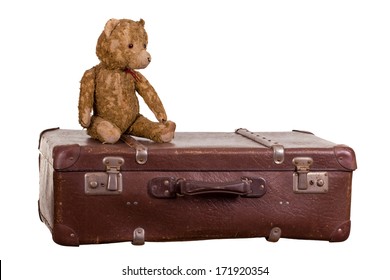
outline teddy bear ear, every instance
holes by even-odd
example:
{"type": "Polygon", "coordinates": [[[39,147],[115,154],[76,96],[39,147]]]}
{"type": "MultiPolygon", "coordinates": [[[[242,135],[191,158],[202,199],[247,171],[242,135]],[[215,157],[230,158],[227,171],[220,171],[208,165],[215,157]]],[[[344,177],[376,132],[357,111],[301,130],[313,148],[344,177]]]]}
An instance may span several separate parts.
{"type": "Polygon", "coordinates": [[[145,25],[145,21],[142,19],[140,19],[139,21],[139,25],[140,23],[143,27],[145,25]]]}
{"type": "Polygon", "coordinates": [[[112,32],[119,23],[121,21],[117,19],[110,19],[106,24],[104,30],[105,35],[108,37],[110,36],[112,32]]]}

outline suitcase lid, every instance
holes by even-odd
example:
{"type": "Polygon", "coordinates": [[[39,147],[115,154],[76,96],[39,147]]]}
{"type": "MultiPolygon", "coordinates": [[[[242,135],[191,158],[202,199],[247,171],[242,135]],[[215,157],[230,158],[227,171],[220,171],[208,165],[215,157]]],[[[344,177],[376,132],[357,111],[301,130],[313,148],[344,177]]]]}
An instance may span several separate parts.
{"type": "Polygon", "coordinates": [[[313,159],[309,170],[320,170],[324,171],[337,170],[352,171],[357,168],[354,150],[344,145],[338,145],[320,138],[310,133],[298,131],[284,132],[265,132],[253,133],[240,129],[235,132],[176,132],[174,140],[170,143],[156,143],[146,139],[134,137],[138,144],[147,148],[144,152],[145,161],[142,165],[137,160],[137,155],[136,149],[121,141],[115,144],[103,144],[89,137],[84,130],[51,129],[42,132],[40,139],[39,149],[42,156],[49,160],[55,170],[64,172],[77,171],[105,171],[107,167],[102,160],[107,157],[116,157],[123,158],[124,162],[120,167],[120,171],[294,171],[297,167],[293,160],[307,157],[313,159]],[[249,139],[251,133],[255,139],[249,139]]]}

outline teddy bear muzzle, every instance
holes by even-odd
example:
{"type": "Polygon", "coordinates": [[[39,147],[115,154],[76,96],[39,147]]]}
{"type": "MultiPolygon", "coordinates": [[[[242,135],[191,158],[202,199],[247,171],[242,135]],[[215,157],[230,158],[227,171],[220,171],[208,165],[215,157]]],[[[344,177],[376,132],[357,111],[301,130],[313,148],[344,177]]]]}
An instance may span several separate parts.
{"type": "Polygon", "coordinates": [[[131,52],[120,52],[119,56],[118,61],[122,61],[122,68],[140,69],[144,69],[145,68],[149,65],[151,61],[151,57],[150,53],[145,50],[141,50],[137,55],[131,52]]]}
{"type": "Polygon", "coordinates": [[[129,64],[130,68],[135,69],[143,69],[147,67],[150,64],[151,60],[151,55],[147,52],[145,51],[141,54],[140,54],[135,64],[136,65],[131,65],[131,63],[129,64]]]}

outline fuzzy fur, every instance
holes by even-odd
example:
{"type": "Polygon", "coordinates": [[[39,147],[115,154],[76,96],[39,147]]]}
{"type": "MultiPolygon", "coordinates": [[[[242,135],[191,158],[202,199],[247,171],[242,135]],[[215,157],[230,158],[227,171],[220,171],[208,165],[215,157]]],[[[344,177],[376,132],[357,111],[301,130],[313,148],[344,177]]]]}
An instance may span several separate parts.
{"type": "Polygon", "coordinates": [[[170,142],[174,136],[175,123],[167,120],[167,116],[161,100],[154,89],[145,77],[135,69],[142,69],[148,66],[151,60],[151,56],[146,50],[148,39],[144,26],[145,22],[141,19],[137,22],[125,19],[120,20],[112,19],[107,22],[103,31],[98,40],[96,50],[100,63],[84,73],[81,81],[79,103],[79,122],[82,127],[87,128],[87,133],[92,137],[104,143],[114,143],[118,141],[123,133],[148,138],[156,142],[170,142]],[[139,104],[136,92],[142,97],[159,122],[153,122],[141,115],[139,111],[139,104]]]}

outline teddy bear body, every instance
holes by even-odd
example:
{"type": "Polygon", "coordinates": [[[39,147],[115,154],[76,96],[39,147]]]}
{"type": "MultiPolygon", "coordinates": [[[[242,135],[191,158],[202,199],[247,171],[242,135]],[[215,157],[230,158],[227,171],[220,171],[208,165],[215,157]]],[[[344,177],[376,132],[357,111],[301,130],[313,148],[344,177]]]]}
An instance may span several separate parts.
{"type": "Polygon", "coordinates": [[[143,69],[151,62],[151,55],[146,51],[147,41],[147,35],[144,29],[144,21],[119,20],[111,19],[107,23],[98,41],[96,51],[101,63],[85,72],[81,81],[79,104],[79,122],[87,131],[90,136],[104,143],[114,143],[118,141],[122,134],[126,133],[151,139],[157,142],[170,142],[174,136],[175,124],[167,120],[167,116],[162,103],[155,90],[144,76],[133,69],[143,69]],[[142,97],[159,122],[153,122],[141,115],[139,111],[139,104],[136,92],[142,97]]]}

